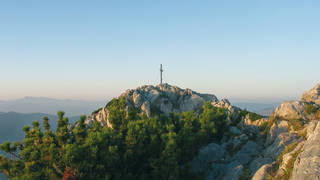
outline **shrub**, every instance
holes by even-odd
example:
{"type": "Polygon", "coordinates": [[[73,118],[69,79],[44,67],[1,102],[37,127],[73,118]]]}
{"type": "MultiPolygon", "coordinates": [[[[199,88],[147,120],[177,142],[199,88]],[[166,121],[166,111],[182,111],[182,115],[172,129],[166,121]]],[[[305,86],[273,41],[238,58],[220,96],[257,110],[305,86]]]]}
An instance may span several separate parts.
{"type": "Polygon", "coordinates": [[[301,148],[296,152],[292,155],[292,157],[289,161],[286,167],[285,173],[284,175],[275,177],[278,170],[283,160],[283,156],[288,153],[289,153],[295,149],[299,143],[301,141],[296,141],[287,146],[281,153],[278,157],[276,161],[272,166],[270,171],[268,174],[267,179],[270,180],[281,180],[286,179],[284,180],[289,180],[289,179],[291,175],[294,162],[297,156],[301,151],[301,148]]]}
{"type": "Polygon", "coordinates": [[[268,126],[268,122],[263,122],[259,127],[260,132],[261,131],[264,131],[267,127],[268,126]]]}
{"type": "Polygon", "coordinates": [[[287,163],[286,168],[284,173],[280,178],[283,180],[289,180],[291,177],[294,166],[294,164],[298,156],[302,151],[302,147],[293,154],[292,155],[288,162],[287,163]]]}
{"type": "MultiPolygon", "coordinates": [[[[85,117],[83,116],[72,126],[62,112],[58,112],[58,128],[51,131],[48,118],[44,118],[43,126],[47,128],[42,128],[38,122],[34,122],[32,127],[24,127],[25,137],[21,142],[15,143],[5,142],[0,148],[8,156],[0,155],[0,170],[10,179],[125,179],[204,179],[202,174],[195,173],[182,166],[191,161],[201,148],[214,140],[219,140],[224,134],[227,128],[226,123],[227,116],[224,108],[216,108],[209,103],[204,104],[199,114],[193,111],[166,116],[162,113],[151,118],[141,115],[136,107],[127,108],[124,98],[117,98],[108,103],[107,107],[112,128],[104,127],[98,122],[93,122],[89,127],[84,123],[85,117]]],[[[234,151],[238,148],[230,148],[234,151]]]]}
{"type": "Polygon", "coordinates": [[[267,123],[267,124],[264,130],[261,134],[266,137],[267,133],[271,130],[270,129],[275,122],[276,122],[277,118],[274,114],[271,114],[271,115],[268,122],[267,123]]]}
{"type": "Polygon", "coordinates": [[[258,114],[253,112],[249,112],[248,115],[249,113],[249,119],[250,117],[251,121],[255,121],[264,117],[258,114]]]}
{"type": "Polygon", "coordinates": [[[97,113],[101,110],[103,109],[101,108],[98,109],[93,112],[92,111],[92,115],[93,115],[97,113]]]}
{"type": "Polygon", "coordinates": [[[305,112],[309,115],[316,113],[318,110],[318,108],[314,106],[314,103],[308,103],[306,102],[304,103],[305,107],[305,112]]]}
{"type": "Polygon", "coordinates": [[[303,120],[299,119],[291,119],[289,120],[288,120],[293,129],[296,131],[303,129],[303,126],[301,122],[303,120]]]}

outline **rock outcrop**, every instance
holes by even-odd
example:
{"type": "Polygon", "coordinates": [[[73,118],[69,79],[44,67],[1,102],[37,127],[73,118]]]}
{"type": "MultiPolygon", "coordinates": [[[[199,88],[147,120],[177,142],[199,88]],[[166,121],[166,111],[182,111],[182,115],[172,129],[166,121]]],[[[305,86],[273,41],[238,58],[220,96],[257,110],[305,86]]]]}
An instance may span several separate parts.
{"type": "Polygon", "coordinates": [[[294,163],[294,167],[292,175],[292,180],[299,180],[304,179],[302,180],[320,179],[320,121],[316,119],[316,121],[311,122],[307,128],[309,128],[309,130],[307,134],[307,139],[304,144],[302,148],[302,152],[298,155],[295,162],[294,163]]]}
{"type": "MultiPolygon", "coordinates": [[[[207,94],[201,94],[196,92],[189,89],[182,89],[176,86],[172,86],[168,84],[164,84],[160,85],[154,86],[149,85],[143,86],[136,89],[132,89],[128,90],[121,94],[119,98],[123,97],[126,99],[126,103],[127,107],[134,107],[140,110],[144,114],[150,117],[156,112],[160,112],[167,115],[172,112],[180,113],[191,110],[198,110],[202,107],[203,103],[209,101],[218,105],[229,107],[229,109],[234,111],[231,107],[230,103],[226,100],[219,102],[215,95],[207,94]]],[[[103,125],[112,126],[108,120],[108,111],[107,106],[93,113],[87,118],[86,123],[89,124],[93,121],[98,121],[103,125]]]]}
{"type": "Polygon", "coordinates": [[[301,101],[310,102],[314,102],[316,104],[320,104],[320,83],[318,84],[310,90],[304,93],[300,99],[301,101]]]}
{"type": "MultiPolygon", "coordinates": [[[[188,89],[182,89],[175,86],[171,86],[167,84],[155,86],[143,86],[133,90],[128,90],[119,97],[125,99],[126,107],[135,107],[142,113],[149,117],[153,116],[155,112],[160,112],[167,115],[172,112],[180,113],[185,111],[194,110],[200,110],[204,102],[210,101],[213,106],[225,108],[229,119],[228,126],[221,141],[215,141],[200,149],[198,155],[193,158],[189,163],[193,171],[203,173],[208,180],[233,179],[242,179],[265,180],[270,176],[279,179],[289,179],[296,180],[305,179],[320,180],[320,115],[320,84],[316,85],[313,89],[303,94],[299,101],[284,102],[280,106],[276,108],[271,118],[259,117],[252,120],[250,115],[240,116],[243,110],[234,106],[226,99],[218,100],[216,96],[207,94],[201,94],[188,89]],[[238,121],[230,121],[236,119],[238,121]]],[[[108,119],[109,114],[107,106],[98,110],[87,118],[87,125],[94,121],[99,121],[102,125],[112,127],[108,119]]]]}
{"type": "MultiPolygon", "coordinates": [[[[277,108],[270,119],[264,118],[253,120],[248,116],[243,119],[235,126],[230,126],[229,131],[232,136],[223,138],[222,142],[213,144],[215,148],[204,147],[191,163],[192,167],[211,167],[209,168],[199,168],[196,170],[206,174],[206,179],[210,180],[231,179],[242,179],[265,180],[269,177],[273,177],[277,179],[287,179],[298,180],[305,179],[320,180],[320,120],[317,115],[316,111],[320,112],[319,103],[319,84],[315,88],[303,94],[299,101],[285,102],[277,108]],[[308,106],[313,109],[308,111],[308,106]],[[210,157],[210,155],[215,157],[217,158],[210,157]]],[[[229,107],[230,103],[223,101],[211,103],[216,106],[221,107],[229,107]]]]}
{"type": "Polygon", "coordinates": [[[310,109],[319,109],[320,107],[320,84],[318,84],[310,90],[304,93],[301,97],[299,101],[295,101],[285,102],[275,109],[274,115],[281,118],[288,119],[299,119],[308,120],[313,118],[314,117],[310,109]]]}
{"type": "Polygon", "coordinates": [[[305,112],[305,107],[304,102],[300,101],[289,101],[287,102],[283,102],[280,106],[275,109],[275,116],[277,116],[286,119],[307,119],[307,116],[305,112]]]}

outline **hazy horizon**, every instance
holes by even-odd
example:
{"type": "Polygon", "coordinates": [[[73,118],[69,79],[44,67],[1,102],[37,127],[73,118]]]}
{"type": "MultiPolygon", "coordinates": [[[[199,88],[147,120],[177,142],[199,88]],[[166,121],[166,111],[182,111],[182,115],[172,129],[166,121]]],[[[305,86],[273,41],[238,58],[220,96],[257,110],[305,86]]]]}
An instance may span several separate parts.
{"type": "Polygon", "coordinates": [[[30,1],[13,1],[0,2],[0,78],[0,100],[18,99],[25,96],[44,97],[59,99],[78,99],[95,101],[116,97],[126,90],[135,88],[145,84],[159,84],[159,63],[164,65],[164,82],[184,88],[189,88],[198,92],[214,94],[219,98],[227,98],[233,101],[239,99],[255,101],[278,101],[298,99],[302,93],[313,87],[319,80],[320,55],[318,51],[320,43],[320,26],[317,22],[320,17],[319,7],[320,2],[269,1],[265,2],[257,1],[244,2],[236,1],[221,2],[215,1],[206,2],[192,1],[188,2],[168,1],[154,2],[110,1],[106,2],[64,1],[47,2],[38,0],[30,1]]]}

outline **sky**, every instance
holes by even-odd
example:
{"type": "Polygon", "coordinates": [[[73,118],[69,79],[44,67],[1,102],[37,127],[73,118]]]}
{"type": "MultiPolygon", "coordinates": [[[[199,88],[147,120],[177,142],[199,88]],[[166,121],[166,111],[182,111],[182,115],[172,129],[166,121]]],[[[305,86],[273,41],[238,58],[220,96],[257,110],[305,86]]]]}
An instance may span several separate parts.
{"type": "Polygon", "coordinates": [[[189,88],[202,93],[212,93],[221,98],[228,98],[235,101],[275,101],[296,99],[304,92],[320,82],[320,10],[320,1],[282,0],[222,1],[170,0],[152,1],[112,0],[106,1],[58,0],[53,1],[31,0],[2,0],[0,4],[0,100],[16,99],[26,96],[31,96],[67,99],[102,100],[117,96],[127,89],[132,89],[145,84],[159,84],[159,67],[161,62],[164,67],[164,82],[184,88],[189,88]]]}

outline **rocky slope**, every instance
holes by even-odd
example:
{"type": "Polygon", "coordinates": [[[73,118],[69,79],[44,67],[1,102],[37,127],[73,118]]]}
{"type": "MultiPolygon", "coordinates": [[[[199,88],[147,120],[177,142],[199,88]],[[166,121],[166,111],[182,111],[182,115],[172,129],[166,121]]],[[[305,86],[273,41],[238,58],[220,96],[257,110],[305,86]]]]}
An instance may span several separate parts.
{"type": "MultiPolygon", "coordinates": [[[[176,112],[178,113],[190,110],[199,110],[205,101],[210,101],[213,106],[226,108],[229,120],[229,128],[225,130],[224,136],[221,141],[211,143],[201,149],[196,157],[189,163],[194,171],[204,173],[207,179],[224,179],[228,180],[237,179],[252,179],[256,180],[273,179],[320,179],[320,88],[319,84],[309,91],[303,94],[299,101],[289,102],[282,103],[269,118],[265,118],[250,115],[242,116],[243,110],[237,107],[231,105],[229,101],[225,99],[219,101],[216,96],[207,94],[201,94],[188,89],[182,89],[175,86],[171,86],[167,84],[155,86],[145,86],[132,90],[128,90],[119,97],[125,99],[127,108],[134,107],[140,110],[140,112],[150,117],[159,112],[163,113],[167,115],[171,112],[176,112]],[[231,119],[239,119],[239,121],[231,121],[231,119]]],[[[100,109],[89,116],[86,122],[89,124],[94,121],[99,121],[102,125],[106,125],[112,127],[108,119],[108,105],[100,109]]]]}
{"type": "Polygon", "coordinates": [[[195,157],[191,163],[194,170],[205,173],[207,179],[251,179],[255,180],[276,179],[291,179],[295,180],[320,179],[320,120],[319,116],[320,110],[320,90],[319,84],[312,89],[304,94],[299,101],[291,102],[285,102],[278,107],[269,119],[264,118],[253,121],[247,116],[239,123],[235,126],[231,126],[229,130],[232,135],[223,139],[222,142],[214,142],[201,149],[197,157],[195,157]]]}

